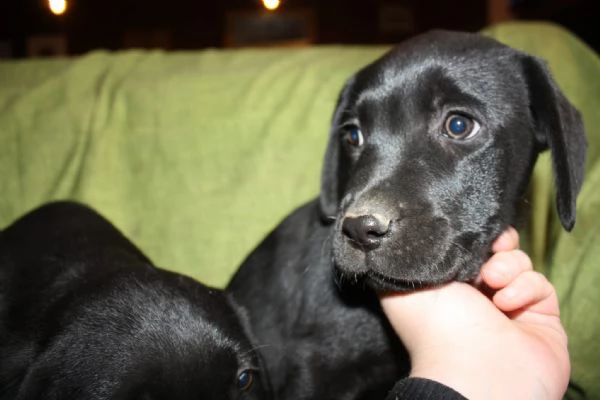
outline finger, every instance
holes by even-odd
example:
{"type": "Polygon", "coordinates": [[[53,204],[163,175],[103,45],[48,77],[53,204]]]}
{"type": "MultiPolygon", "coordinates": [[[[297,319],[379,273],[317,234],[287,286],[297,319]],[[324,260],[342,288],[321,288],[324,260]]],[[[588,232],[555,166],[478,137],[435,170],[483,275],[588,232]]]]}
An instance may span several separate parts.
{"type": "Polygon", "coordinates": [[[494,254],[482,267],[481,272],[481,278],[486,285],[495,290],[502,289],[525,272],[533,270],[532,262],[528,255],[520,250],[514,250],[510,251],[505,251],[494,254]]]}
{"type": "Polygon", "coordinates": [[[502,251],[514,250],[519,248],[519,235],[515,228],[509,226],[494,242],[492,246],[492,250],[494,253],[502,251]]]}
{"type": "Polygon", "coordinates": [[[535,271],[527,271],[522,273],[507,286],[496,293],[493,297],[494,304],[503,312],[509,312],[521,309],[527,309],[531,311],[537,311],[550,314],[554,313],[558,314],[558,306],[556,299],[554,288],[543,274],[535,271]]]}

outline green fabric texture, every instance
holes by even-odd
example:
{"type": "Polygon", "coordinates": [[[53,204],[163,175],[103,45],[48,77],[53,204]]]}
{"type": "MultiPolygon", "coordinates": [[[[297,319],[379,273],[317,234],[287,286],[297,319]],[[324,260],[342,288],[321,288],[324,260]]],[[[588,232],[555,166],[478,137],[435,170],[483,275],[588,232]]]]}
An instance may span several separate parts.
{"type": "Polygon", "coordinates": [[[0,225],[4,226],[24,212],[50,199],[72,198],[88,203],[104,214],[137,243],[158,265],[184,273],[216,286],[223,286],[246,255],[271,228],[292,209],[317,194],[320,169],[331,114],[338,91],[345,79],[361,66],[382,53],[384,48],[350,48],[330,47],[299,50],[206,51],[196,53],[126,52],[119,54],[96,53],[68,62],[8,62],[0,65],[0,140],[0,225]]]}
{"type": "MultiPolygon", "coordinates": [[[[189,275],[213,286],[223,286],[249,251],[289,212],[318,193],[320,170],[332,113],[339,89],[351,74],[386,51],[387,47],[326,46],[300,49],[211,50],[185,53],[131,51],[111,54],[100,51],[72,60],[0,62],[0,226],[5,226],[21,214],[49,200],[70,198],[90,204],[111,220],[159,266],[189,275]]],[[[600,333],[600,267],[600,236],[595,225],[600,212],[599,192],[600,168],[596,163],[600,150],[600,61],[596,55],[572,35],[555,26],[538,23],[512,23],[489,28],[484,32],[506,43],[547,59],[559,85],[583,114],[590,143],[588,174],[580,197],[577,223],[573,233],[563,233],[555,215],[551,165],[547,154],[542,157],[534,172],[531,228],[522,235],[538,267],[549,275],[559,291],[564,321],[570,337],[574,382],[592,399],[600,399],[600,345],[594,340],[600,333]]]]}

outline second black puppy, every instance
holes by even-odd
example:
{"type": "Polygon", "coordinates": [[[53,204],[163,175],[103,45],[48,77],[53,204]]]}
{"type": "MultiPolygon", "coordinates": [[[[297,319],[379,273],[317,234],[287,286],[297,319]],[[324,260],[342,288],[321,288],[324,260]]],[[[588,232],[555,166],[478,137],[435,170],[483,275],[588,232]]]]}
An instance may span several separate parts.
{"type": "Polygon", "coordinates": [[[155,268],[145,256],[107,221],[90,209],[74,203],[53,203],[33,211],[0,233],[0,399],[21,400],[56,399],[87,400],[178,400],[270,399],[265,375],[259,375],[259,361],[234,313],[221,291],[208,288],[189,278],[155,268]]]}
{"type": "Polygon", "coordinates": [[[356,281],[375,290],[408,290],[456,280],[470,281],[489,255],[494,238],[515,221],[538,153],[549,148],[553,154],[559,217],[568,231],[575,223],[575,203],[583,177],[586,143],[580,115],[559,90],[543,61],[479,35],[437,31],[409,40],[350,78],[342,91],[334,115],[323,171],[320,198],[294,212],[249,256],[229,286],[230,295],[248,312],[252,329],[261,345],[278,399],[310,399],[329,400],[381,399],[409,367],[398,342],[381,314],[373,291],[350,285],[356,281]],[[334,267],[340,275],[339,286],[334,285],[334,267]]]}

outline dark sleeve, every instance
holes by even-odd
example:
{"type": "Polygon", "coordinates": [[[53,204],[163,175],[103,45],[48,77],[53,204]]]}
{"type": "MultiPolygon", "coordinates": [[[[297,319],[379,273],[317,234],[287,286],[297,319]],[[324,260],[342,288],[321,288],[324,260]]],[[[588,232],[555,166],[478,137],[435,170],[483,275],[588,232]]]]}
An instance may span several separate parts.
{"type": "Polygon", "coordinates": [[[464,396],[450,388],[442,384],[435,381],[421,378],[406,378],[397,382],[397,383],[388,395],[385,400],[412,400],[416,399],[423,400],[467,400],[464,396]]]}

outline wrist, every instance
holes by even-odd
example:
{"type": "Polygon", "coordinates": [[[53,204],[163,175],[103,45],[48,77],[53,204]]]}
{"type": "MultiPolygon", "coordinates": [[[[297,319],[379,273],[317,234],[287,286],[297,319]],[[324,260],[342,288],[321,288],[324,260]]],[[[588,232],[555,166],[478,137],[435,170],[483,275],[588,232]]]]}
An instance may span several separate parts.
{"type": "Polygon", "coordinates": [[[410,353],[412,367],[409,377],[433,380],[451,388],[470,400],[484,399],[489,400],[513,398],[545,398],[547,397],[530,396],[529,390],[535,387],[530,380],[530,374],[522,366],[499,354],[497,348],[480,346],[473,342],[467,337],[464,342],[464,347],[456,344],[452,347],[444,345],[434,347],[424,348],[420,351],[414,351],[410,353]],[[520,396],[514,397],[521,390],[526,391],[520,396]],[[510,385],[505,384],[510,381],[510,385]]]}
{"type": "Polygon", "coordinates": [[[460,358],[451,359],[446,357],[431,357],[424,360],[416,360],[413,364],[410,375],[413,378],[422,378],[432,380],[451,388],[465,397],[471,400],[483,399],[506,398],[498,395],[500,394],[493,387],[494,378],[482,372],[486,367],[480,358],[479,364],[471,359],[466,359],[466,355],[460,358]]]}

